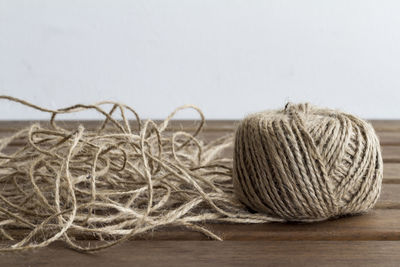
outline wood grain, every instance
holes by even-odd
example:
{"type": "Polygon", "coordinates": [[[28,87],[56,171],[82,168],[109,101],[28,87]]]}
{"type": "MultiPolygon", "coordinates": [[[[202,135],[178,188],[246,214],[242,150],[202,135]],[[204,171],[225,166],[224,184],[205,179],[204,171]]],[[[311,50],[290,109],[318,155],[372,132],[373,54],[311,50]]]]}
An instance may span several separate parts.
{"type": "Polygon", "coordinates": [[[386,183],[400,183],[400,164],[398,163],[384,163],[384,176],[383,174],[384,179],[383,182],[386,183]]]}
{"type": "MultiPolygon", "coordinates": [[[[233,131],[236,127],[240,120],[207,120],[203,128],[207,131],[233,131]]],[[[8,120],[0,120],[0,132],[8,132],[25,127],[33,123],[39,123],[45,125],[49,123],[45,120],[20,120],[16,121],[8,120]]],[[[369,121],[377,132],[400,132],[400,120],[369,120],[369,121]]],[[[102,121],[92,120],[58,120],[57,122],[60,126],[74,128],[81,124],[85,125],[87,128],[92,129],[99,126],[102,121]]],[[[178,129],[194,129],[198,126],[198,121],[194,120],[172,120],[169,125],[169,129],[173,130],[178,129]]],[[[130,121],[133,130],[137,125],[135,121],[130,121]]],[[[161,123],[161,120],[153,120],[157,123],[161,123]]]]}
{"type": "Polygon", "coordinates": [[[400,208],[400,184],[388,184],[386,183],[382,185],[382,190],[381,195],[375,207],[375,209],[381,209],[396,208],[396,209],[400,208]]]}
{"type": "Polygon", "coordinates": [[[237,242],[227,241],[221,242],[215,241],[211,242],[205,241],[132,241],[95,254],[84,254],[65,249],[63,244],[56,242],[47,248],[36,251],[1,255],[0,262],[3,266],[119,266],[146,266],[150,267],[157,266],[278,266],[392,266],[398,266],[400,259],[400,242],[382,241],[372,241],[368,242],[358,241],[281,241],[237,242]]]}
{"type": "MultiPolygon", "coordinates": [[[[397,209],[389,210],[374,210],[367,214],[356,216],[347,217],[316,223],[280,223],[258,224],[206,224],[205,226],[209,229],[220,235],[224,240],[237,241],[297,241],[301,240],[316,241],[327,241],[331,240],[340,241],[369,241],[400,241],[400,228],[399,224],[400,218],[400,211],[397,209]]],[[[194,232],[189,232],[184,229],[173,228],[166,231],[156,231],[148,235],[143,236],[137,239],[144,240],[207,240],[202,234],[194,232]]]]}

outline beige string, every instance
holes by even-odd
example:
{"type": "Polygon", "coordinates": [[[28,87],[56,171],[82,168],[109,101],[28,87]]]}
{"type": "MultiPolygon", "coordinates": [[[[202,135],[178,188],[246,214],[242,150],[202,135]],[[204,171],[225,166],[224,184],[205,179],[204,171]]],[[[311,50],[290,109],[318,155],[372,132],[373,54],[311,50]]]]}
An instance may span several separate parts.
{"type": "Polygon", "coordinates": [[[308,104],[302,104],[294,105],[289,103],[284,110],[266,111],[250,115],[241,122],[236,133],[233,169],[233,180],[236,193],[240,200],[253,210],[290,221],[318,221],[349,214],[356,214],[366,212],[374,206],[380,194],[382,181],[383,167],[380,145],[374,130],[370,124],[354,116],[334,110],[317,108],[308,104]]]}
{"type": "Polygon", "coordinates": [[[259,113],[246,118],[239,126],[236,134],[234,159],[221,156],[225,148],[232,147],[234,136],[230,134],[207,143],[197,137],[205,123],[204,114],[196,107],[188,105],[177,108],[160,125],[150,120],[143,122],[131,107],[119,103],[107,101],[91,105],[80,104],[57,110],[46,109],[13,97],[0,95],[0,99],[16,102],[50,114],[50,126],[35,124],[0,140],[0,237],[11,241],[12,245],[0,248],[0,251],[17,251],[43,247],[62,239],[70,248],[80,251],[97,251],[152,231],[162,231],[177,226],[200,232],[213,239],[222,240],[219,236],[207,229],[203,222],[256,223],[294,221],[318,221],[344,214],[362,213],[374,205],[379,195],[382,176],[382,162],[378,141],[371,125],[353,116],[326,109],[317,109],[308,105],[290,105],[284,110],[259,113]],[[63,114],[92,109],[105,117],[96,129],[90,130],[80,126],[75,129],[68,129],[56,123],[56,117],[63,114]],[[193,134],[183,131],[167,132],[170,121],[179,110],[192,108],[200,114],[200,122],[193,134]],[[83,245],[76,241],[89,237],[105,242],[96,246],[89,244],[83,245]],[[130,115],[136,122],[137,128],[131,128],[130,115]],[[116,111],[120,113],[120,119],[115,115],[116,111]],[[111,105],[110,112],[105,110],[111,105]]]}
{"type": "Polygon", "coordinates": [[[232,182],[232,159],[220,156],[224,149],[232,145],[233,134],[222,137],[207,144],[197,138],[205,122],[202,112],[196,107],[188,105],[178,108],[159,125],[150,120],[143,122],[131,107],[110,101],[89,105],[78,105],[56,110],[39,107],[23,100],[7,96],[0,97],[51,114],[49,126],[35,124],[8,137],[0,138],[0,237],[13,241],[11,246],[0,248],[0,251],[15,251],[44,247],[57,240],[62,240],[71,248],[81,251],[96,251],[119,243],[147,232],[168,230],[168,227],[177,226],[200,232],[213,239],[221,240],[201,223],[214,222],[257,223],[284,220],[264,214],[253,214],[235,197],[232,182]],[[56,123],[56,117],[63,114],[83,111],[91,108],[105,117],[97,129],[89,130],[81,126],[74,129],[68,129],[56,123]],[[167,131],[170,121],[178,111],[187,108],[193,109],[200,114],[200,123],[193,134],[182,131],[171,133],[167,131]],[[83,239],[88,236],[104,242],[101,246],[80,245],[76,240],[83,239]],[[138,128],[133,130],[128,114],[132,114],[138,128]],[[117,110],[120,114],[120,120],[115,114],[117,110]],[[104,109],[111,105],[110,112],[104,109]],[[17,143],[24,146],[16,147],[17,143]]]}

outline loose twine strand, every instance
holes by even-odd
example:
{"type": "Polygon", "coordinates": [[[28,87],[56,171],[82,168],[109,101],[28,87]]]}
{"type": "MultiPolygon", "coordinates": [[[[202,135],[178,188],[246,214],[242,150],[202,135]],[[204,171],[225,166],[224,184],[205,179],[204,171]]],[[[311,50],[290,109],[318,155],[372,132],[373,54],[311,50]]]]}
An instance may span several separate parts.
{"type": "Polygon", "coordinates": [[[182,227],[202,233],[212,239],[221,240],[219,236],[206,228],[203,223],[208,222],[259,223],[283,220],[262,214],[249,212],[235,195],[232,184],[232,159],[221,156],[224,149],[232,146],[233,134],[227,135],[207,143],[197,138],[206,121],[200,109],[191,105],[179,106],[160,125],[151,120],[142,121],[134,109],[121,103],[106,101],[90,105],[79,104],[56,110],[44,108],[14,97],[0,95],[0,99],[16,102],[51,115],[49,126],[34,124],[0,140],[0,237],[12,241],[12,246],[0,247],[0,251],[20,251],[44,247],[57,240],[62,240],[72,249],[80,251],[97,251],[120,243],[128,239],[156,230],[166,230],[170,227],[182,227]],[[56,117],[63,114],[80,112],[86,110],[94,110],[105,117],[99,127],[93,130],[85,129],[82,125],[74,129],[68,129],[56,123],[56,117]],[[175,114],[184,109],[193,109],[200,115],[200,122],[194,133],[182,131],[168,132],[167,128],[175,114]],[[89,237],[104,241],[99,245],[83,245],[77,241],[89,237]],[[132,129],[129,116],[136,120],[137,129],[132,129]],[[23,146],[15,149],[15,143],[22,142],[23,146]],[[115,117],[118,110],[122,119],[115,117]],[[105,108],[111,105],[111,109],[107,112],[105,108]]]}

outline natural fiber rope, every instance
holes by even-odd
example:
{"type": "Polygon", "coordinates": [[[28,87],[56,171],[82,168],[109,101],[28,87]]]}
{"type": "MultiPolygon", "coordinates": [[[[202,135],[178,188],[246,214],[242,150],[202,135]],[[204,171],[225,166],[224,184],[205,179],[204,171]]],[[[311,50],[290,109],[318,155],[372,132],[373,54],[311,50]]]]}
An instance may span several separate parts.
{"type": "Polygon", "coordinates": [[[50,128],[35,124],[8,137],[0,139],[0,233],[4,238],[16,241],[11,247],[2,247],[0,251],[13,251],[44,247],[57,240],[64,240],[71,248],[81,251],[94,251],[114,245],[143,233],[171,226],[182,226],[188,229],[201,232],[213,239],[221,240],[218,236],[196,223],[209,222],[260,223],[271,221],[283,221],[264,214],[251,214],[236,198],[233,191],[231,172],[232,159],[220,157],[221,152],[232,144],[232,135],[228,135],[206,144],[196,138],[204,124],[204,116],[198,108],[190,105],[179,107],[159,125],[150,120],[143,122],[134,110],[128,106],[108,101],[90,105],[76,105],[66,108],[55,110],[46,109],[16,98],[1,95],[0,98],[19,103],[41,111],[51,113],[50,128]],[[88,130],[81,126],[70,131],[55,122],[57,115],[78,112],[87,109],[94,109],[105,117],[104,121],[96,130],[88,130]],[[200,123],[194,134],[181,131],[170,133],[166,132],[170,120],[179,110],[191,108],[200,114],[200,123]],[[75,240],[86,236],[92,236],[107,243],[96,247],[79,245],[75,240]],[[127,117],[129,111],[137,121],[138,129],[132,130],[127,117]],[[12,153],[8,152],[17,142],[26,144],[12,153]],[[31,230],[26,236],[21,237],[21,231],[14,230],[31,230]],[[122,119],[117,121],[114,114],[118,110],[122,119]],[[103,108],[108,105],[113,106],[108,113],[103,108]]]}
{"type": "Polygon", "coordinates": [[[213,239],[221,239],[200,223],[207,222],[259,223],[292,220],[315,221],[343,214],[363,212],[373,206],[379,194],[382,175],[382,161],[380,155],[379,144],[371,126],[352,116],[328,110],[316,110],[307,105],[289,106],[286,110],[256,114],[244,120],[237,129],[234,159],[221,157],[222,151],[232,145],[233,135],[228,135],[206,144],[196,137],[204,125],[204,116],[198,108],[190,105],[178,108],[159,125],[150,120],[143,122],[131,107],[110,101],[89,105],[78,105],[56,110],[46,109],[9,96],[0,97],[51,114],[50,126],[35,124],[8,137],[0,139],[0,236],[13,241],[12,246],[0,248],[0,251],[16,251],[44,247],[57,240],[63,240],[70,248],[81,251],[94,251],[109,247],[139,235],[173,226],[178,226],[203,233],[213,239]],[[103,115],[105,119],[96,130],[88,130],[82,126],[69,130],[56,123],[56,116],[91,109],[103,115]],[[195,109],[199,114],[201,119],[197,130],[192,134],[182,131],[171,132],[166,131],[170,121],[177,112],[186,108],[195,109]],[[76,241],[89,236],[106,242],[99,246],[83,245],[76,241]],[[137,121],[137,129],[132,129],[128,120],[129,114],[137,121]],[[22,142],[23,147],[17,149],[13,144],[22,142]],[[120,112],[120,120],[116,119],[115,112],[120,112]],[[261,213],[247,210],[247,206],[261,213]],[[29,230],[26,235],[20,236],[23,231],[29,230]],[[105,108],[110,105],[111,109],[107,112],[105,108]]]}
{"type": "Polygon", "coordinates": [[[382,180],[383,166],[379,142],[374,130],[370,124],[354,116],[337,111],[317,108],[308,104],[288,104],[284,110],[260,112],[245,118],[239,126],[236,133],[234,160],[234,181],[236,193],[242,202],[256,211],[269,214],[290,221],[316,221],[323,220],[341,215],[363,213],[374,206],[380,194],[382,180]]]}

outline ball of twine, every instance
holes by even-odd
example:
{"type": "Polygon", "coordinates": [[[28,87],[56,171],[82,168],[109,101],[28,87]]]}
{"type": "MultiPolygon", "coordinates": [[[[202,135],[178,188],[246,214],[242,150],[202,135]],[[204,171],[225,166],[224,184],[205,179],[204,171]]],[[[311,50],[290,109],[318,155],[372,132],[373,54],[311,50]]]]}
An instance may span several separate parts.
{"type": "Polygon", "coordinates": [[[236,194],[245,205],[256,211],[289,221],[319,221],[343,215],[363,213],[372,208],[380,195],[383,170],[383,166],[379,142],[372,126],[367,122],[352,115],[329,109],[318,108],[307,104],[299,104],[295,105],[290,103],[282,110],[274,110],[257,113],[249,116],[240,123],[236,132],[233,168],[233,181],[236,194]]]}

